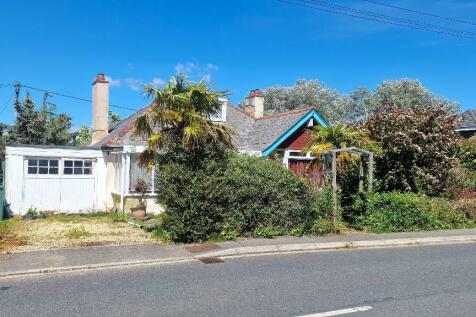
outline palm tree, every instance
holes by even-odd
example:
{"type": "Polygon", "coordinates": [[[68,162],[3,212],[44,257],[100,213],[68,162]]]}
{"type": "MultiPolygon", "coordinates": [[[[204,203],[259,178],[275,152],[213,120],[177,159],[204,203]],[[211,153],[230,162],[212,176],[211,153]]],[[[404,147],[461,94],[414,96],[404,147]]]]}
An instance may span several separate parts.
{"type": "Polygon", "coordinates": [[[231,148],[232,146],[231,138],[232,130],[224,125],[211,123],[209,116],[221,111],[221,104],[218,97],[223,97],[223,93],[211,91],[210,86],[203,81],[195,83],[186,80],[184,76],[179,75],[171,79],[162,89],[149,85],[145,87],[145,96],[153,98],[151,111],[137,118],[135,125],[135,134],[146,138],[148,142],[148,149],[140,155],[141,163],[151,167],[158,149],[165,147],[173,143],[180,142],[184,146],[192,149],[208,142],[213,142],[231,148]]]}
{"type": "MultiPolygon", "coordinates": [[[[355,126],[347,126],[343,124],[338,124],[334,126],[320,127],[310,132],[310,139],[304,151],[309,152],[319,160],[317,161],[323,161],[325,155],[329,150],[336,149],[341,149],[351,147],[359,148],[378,153],[380,150],[377,144],[371,139],[365,130],[359,129],[355,126]]],[[[342,163],[356,159],[360,156],[358,155],[347,152],[341,152],[338,157],[339,164],[342,168],[342,163]]]]}

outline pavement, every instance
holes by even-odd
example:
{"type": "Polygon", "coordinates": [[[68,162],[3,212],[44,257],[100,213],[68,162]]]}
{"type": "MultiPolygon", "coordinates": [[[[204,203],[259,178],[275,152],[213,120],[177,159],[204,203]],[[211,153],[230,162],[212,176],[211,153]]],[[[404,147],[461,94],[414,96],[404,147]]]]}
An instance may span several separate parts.
{"type": "Polygon", "coordinates": [[[152,245],[110,246],[89,247],[0,254],[0,278],[79,271],[177,263],[192,262],[209,259],[213,261],[235,257],[253,256],[303,252],[310,252],[345,249],[395,247],[420,245],[455,244],[476,242],[476,229],[465,229],[463,230],[449,230],[405,233],[375,234],[357,233],[316,237],[284,237],[272,239],[249,239],[211,244],[187,245],[168,245],[158,244],[152,245]]]}
{"type": "Polygon", "coordinates": [[[305,253],[233,258],[225,259],[223,263],[205,264],[198,261],[171,265],[132,267],[116,270],[104,270],[36,276],[25,278],[0,279],[0,316],[101,316],[105,317],[112,316],[211,316],[244,317],[253,316],[300,317],[304,316],[313,317],[332,316],[367,317],[381,316],[394,317],[418,316],[431,317],[475,316],[476,306],[476,278],[473,273],[476,260],[476,244],[466,244],[372,249],[351,249],[305,253]]]}

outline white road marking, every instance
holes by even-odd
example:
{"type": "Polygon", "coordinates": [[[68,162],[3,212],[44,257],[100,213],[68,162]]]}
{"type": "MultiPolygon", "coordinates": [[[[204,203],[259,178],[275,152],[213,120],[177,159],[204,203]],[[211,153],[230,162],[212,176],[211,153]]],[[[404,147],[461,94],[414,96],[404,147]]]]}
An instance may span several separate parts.
{"type": "Polygon", "coordinates": [[[373,308],[370,306],[362,306],[360,307],[356,307],[343,309],[325,312],[300,316],[297,317],[324,317],[335,316],[353,313],[367,311],[373,308]]]}

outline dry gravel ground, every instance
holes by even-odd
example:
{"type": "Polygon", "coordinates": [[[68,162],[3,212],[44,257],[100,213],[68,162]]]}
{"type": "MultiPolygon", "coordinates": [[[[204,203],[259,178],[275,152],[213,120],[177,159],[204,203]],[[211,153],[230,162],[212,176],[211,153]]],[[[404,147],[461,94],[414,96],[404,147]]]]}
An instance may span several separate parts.
{"type": "Polygon", "coordinates": [[[8,244],[4,245],[4,251],[29,251],[73,247],[107,245],[120,245],[157,243],[157,240],[152,238],[152,235],[141,229],[124,222],[117,222],[114,218],[109,215],[97,216],[86,216],[72,215],[66,216],[49,217],[45,219],[27,220],[13,219],[12,232],[16,237],[18,243],[8,244]]]}

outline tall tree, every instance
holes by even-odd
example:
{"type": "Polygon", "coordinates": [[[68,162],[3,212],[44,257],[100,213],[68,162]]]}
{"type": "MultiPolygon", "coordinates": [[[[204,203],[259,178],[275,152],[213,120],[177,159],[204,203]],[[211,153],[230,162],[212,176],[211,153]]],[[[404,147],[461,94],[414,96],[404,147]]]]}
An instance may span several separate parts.
{"type": "Polygon", "coordinates": [[[318,110],[331,124],[359,122],[390,105],[401,110],[406,110],[412,107],[431,107],[436,108],[441,107],[447,111],[454,113],[458,112],[460,107],[458,103],[436,95],[428,89],[418,80],[406,79],[384,81],[373,92],[365,88],[360,87],[346,96],[328,87],[318,80],[297,80],[293,87],[284,87],[276,86],[264,89],[265,107],[266,112],[280,112],[314,104],[318,110]]]}
{"type": "MultiPolygon", "coordinates": [[[[92,136],[92,132],[90,127],[84,124],[80,126],[80,127],[77,131],[73,132],[71,138],[72,138],[72,142],[73,144],[78,146],[87,145],[91,143],[92,136]]],[[[122,121],[122,118],[118,114],[111,111],[109,111],[109,127],[111,128],[115,127],[118,123],[122,121]]]]}
{"type": "Polygon", "coordinates": [[[8,142],[17,143],[46,145],[50,144],[61,145],[70,144],[70,139],[71,117],[65,113],[55,114],[56,106],[47,102],[46,97],[41,108],[37,110],[34,102],[29,93],[27,93],[24,99],[15,106],[17,115],[14,123],[8,133],[8,142]]]}
{"type": "Polygon", "coordinates": [[[5,154],[5,147],[8,141],[8,136],[9,126],[5,124],[1,123],[0,124],[0,161],[3,161],[5,154]]]}
{"type": "Polygon", "coordinates": [[[265,111],[269,113],[276,112],[281,112],[311,105],[314,105],[317,109],[328,121],[333,123],[341,121],[343,114],[343,105],[345,98],[338,92],[328,87],[318,80],[310,80],[302,79],[297,81],[294,86],[288,87],[275,86],[267,88],[263,91],[264,97],[264,103],[265,111]]]}
{"type": "Polygon", "coordinates": [[[459,111],[460,105],[457,103],[438,96],[422,85],[421,81],[404,78],[405,79],[385,81],[377,87],[374,94],[368,97],[367,104],[373,111],[373,112],[382,110],[390,105],[401,110],[406,110],[420,107],[425,108],[429,107],[436,108],[442,108],[447,111],[455,113],[455,112],[459,111]]]}

